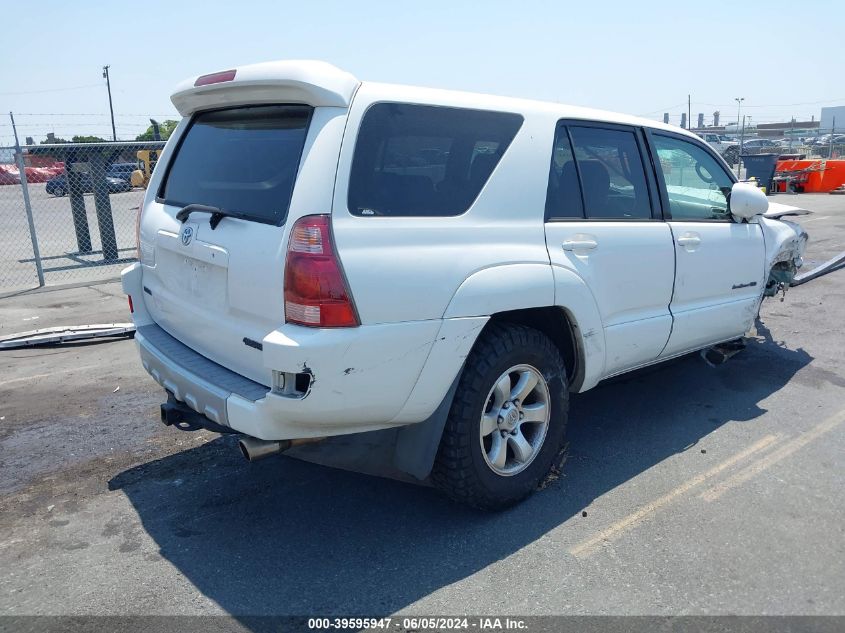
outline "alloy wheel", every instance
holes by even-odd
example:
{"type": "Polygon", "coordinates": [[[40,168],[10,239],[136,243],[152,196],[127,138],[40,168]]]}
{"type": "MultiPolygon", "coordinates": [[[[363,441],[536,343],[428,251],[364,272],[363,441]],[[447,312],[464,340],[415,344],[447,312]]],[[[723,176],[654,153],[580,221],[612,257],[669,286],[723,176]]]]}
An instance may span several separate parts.
{"type": "Polygon", "coordinates": [[[496,380],[487,397],[480,421],[480,437],[482,453],[488,466],[498,475],[511,476],[523,471],[534,459],[541,449],[548,430],[550,417],[550,398],[548,385],[540,371],[529,365],[517,365],[508,369],[496,380]]]}

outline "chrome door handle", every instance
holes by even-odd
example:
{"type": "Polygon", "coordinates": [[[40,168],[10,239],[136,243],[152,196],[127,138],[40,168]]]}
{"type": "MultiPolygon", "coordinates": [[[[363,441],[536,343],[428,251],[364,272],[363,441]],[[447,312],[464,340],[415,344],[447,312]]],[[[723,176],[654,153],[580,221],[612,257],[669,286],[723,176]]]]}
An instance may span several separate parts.
{"type": "Polygon", "coordinates": [[[574,239],[563,241],[562,246],[563,250],[567,251],[584,250],[591,250],[596,249],[598,245],[596,241],[592,239],[574,239]]]}
{"type": "Polygon", "coordinates": [[[690,234],[686,234],[681,236],[677,239],[677,243],[682,246],[688,247],[689,246],[697,246],[701,243],[701,239],[698,235],[690,234]]]}

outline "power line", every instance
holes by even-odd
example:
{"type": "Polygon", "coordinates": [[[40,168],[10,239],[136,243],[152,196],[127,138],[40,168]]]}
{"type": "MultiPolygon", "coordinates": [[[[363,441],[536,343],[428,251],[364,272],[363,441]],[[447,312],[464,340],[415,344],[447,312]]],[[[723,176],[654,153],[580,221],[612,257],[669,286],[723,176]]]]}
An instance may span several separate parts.
{"type": "Polygon", "coordinates": [[[658,113],[662,113],[687,104],[685,102],[663,108],[655,110],[646,113],[635,115],[637,116],[644,117],[653,114],[658,113]]]}
{"type": "MultiPolygon", "coordinates": [[[[16,112],[15,116],[106,116],[102,113],[24,113],[16,112]]],[[[174,116],[179,117],[178,113],[173,112],[166,114],[116,114],[115,117],[139,117],[143,118],[154,117],[161,117],[174,116]]]]}
{"type": "MultiPolygon", "coordinates": [[[[59,127],[64,128],[87,127],[107,127],[110,125],[107,119],[100,123],[94,123],[90,122],[82,123],[62,123],[58,125],[51,122],[43,123],[18,123],[16,127],[20,128],[24,127],[29,128],[46,128],[59,127]]],[[[136,123],[117,123],[118,127],[148,128],[150,126],[146,124],[136,123]]],[[[12,127],[8,123],[0,123],[0,127],[12,127]]]]}
{"type": "MultiPolygon", "coordinates": [[[[817,101],[783,104],[768,104],[746,105],[742,106],[746,108],[777,107],[790,107],[806,105],[816,105],[826,103],[841,102],[845,102],[845,97],[837,98],[817,101]]],[[[697,102],[697,105],[704,105],[714,107],[732,107],[731,104],[717,104],[702,102],[697,102]]]]}
{"type": "Polygon", "coordinates": [[[68,91],[77,90],[95,87],[100,87],[100,84],[90,84],[86,85],[72,87],[47,89],[32,91],[6,92],[0,92],[0,96],[26,95],[29,94],[38,94],[54,92],[68,91]]]}

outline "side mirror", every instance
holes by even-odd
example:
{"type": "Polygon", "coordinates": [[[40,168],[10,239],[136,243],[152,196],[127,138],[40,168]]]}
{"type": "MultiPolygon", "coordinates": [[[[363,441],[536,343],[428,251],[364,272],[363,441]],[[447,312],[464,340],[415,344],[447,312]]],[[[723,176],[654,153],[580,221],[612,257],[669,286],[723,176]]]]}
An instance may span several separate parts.
{"type": "Polygon", "coordinates": [[[757,187],[749,183],[737,182],[732,186],[729,207],[729,211],[738,221],[745,220],[747,221],[756,216],[764,214],[768,209],[768,200],[765,194],[757,187]]]}

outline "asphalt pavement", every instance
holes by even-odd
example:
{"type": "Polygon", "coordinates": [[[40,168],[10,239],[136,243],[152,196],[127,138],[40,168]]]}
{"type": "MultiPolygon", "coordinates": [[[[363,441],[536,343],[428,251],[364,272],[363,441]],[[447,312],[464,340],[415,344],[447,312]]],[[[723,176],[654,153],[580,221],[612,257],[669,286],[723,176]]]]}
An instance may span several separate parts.
{"type": "MultiPolygon", "coordinates": [[[[845,336],[840,325],[845,308],[845,268],[764,302],[761,318],[744,351],[715,368],[695,354],[617,379],[572,398],[567,457],[561,474],[523,504],[498,515],[473,511],[451,503],[430,488],[314,465],[283,456],[251,464],[244,461],[231,440],[209,432],[182,433],[157,422],[162,390],[143,372],[131,340],[0,352],[0,614],[365,615],[416,614],[845,615],[845,364],[845,336]]],[[[44,326],[129,320],[118,284],[106,284],[25,294],[0,300],[0,335],[44,326]]],[[[772,199],[805,206],[816,212],[799,220],[810,234],[807,268],[845,249],[845,196],[805,195],[772,199]]]]}

